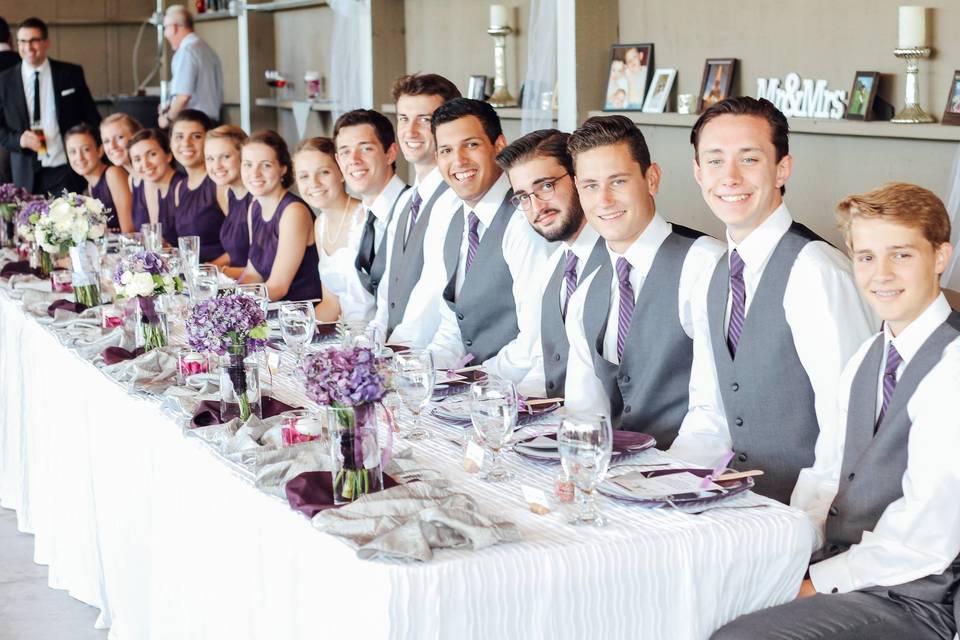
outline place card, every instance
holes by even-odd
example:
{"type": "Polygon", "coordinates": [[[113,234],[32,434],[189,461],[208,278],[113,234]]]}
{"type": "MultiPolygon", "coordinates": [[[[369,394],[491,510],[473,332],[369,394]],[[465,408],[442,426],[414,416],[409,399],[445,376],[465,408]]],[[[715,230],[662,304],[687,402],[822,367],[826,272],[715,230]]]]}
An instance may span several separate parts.
{"type": "Polygon", "coordinates": [[[550,512],[546,495],[541,489],[525,485],[521,485],[521,490],[525,499],[528,504],[531,511],[539,515],[544,515],[550,512]]]}
{"type": "Polygon", "coordinates": [[[476,473],[480,471],[483,465],[484,455],[484,449],[471,438],[467,444],[463,466],[465,471],[469,473],[476,473]]]}
{"type": "Polygon", "coordinates": [[[635,495],[652,498],[657,498],[685,493],[696,493],[706,490],[722,490],[722,487],[712,482],[704,484],[704,478],[689,472],[681,472],[647,477],[647,471],[633,471],[614,478],[612,481],[635,495]]]}

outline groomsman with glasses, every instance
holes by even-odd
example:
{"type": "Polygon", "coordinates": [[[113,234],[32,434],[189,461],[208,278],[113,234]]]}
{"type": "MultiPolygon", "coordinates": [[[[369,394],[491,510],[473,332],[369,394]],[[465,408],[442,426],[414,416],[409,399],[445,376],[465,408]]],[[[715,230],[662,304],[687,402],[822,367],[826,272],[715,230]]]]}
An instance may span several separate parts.
{"type": "Polygon", "coordinates": [[[566,320],[569,348],[565,396],[568,409],[608,414],[617,429],[641,431],[653,436],[662,449],[672,444],[686,411],[693,349],[694,285],[712,270],[723,250],[721,242],[697,232],[668,222],[657,212],[654,199],[660,187],[661,169],[652,160],[642,133],[626,116],[591,117],[569,137],[568,147],[574,162],[577,191],[588,221],[605,240],[608,256],[596,271],[585,278],[569,301],[566,320]]]}
{"type": "Polygon", "coordinates": [[[672,451],[677,457],[710,466],[733,452],[732,467],[739,469],[763,469],[755,491],[788,504],[800,470],[813,464],[815,442],[822,427],[836,420],[836,394],[843,365],[875,326],[856,289],[848,262],[843,254],[793,219],[782,198],[794,161],[789,154],[787,118],[767,100],[739,97],[725,100],[709,108],[692,128],[694,174],[706,203],[726,227],[727,252],[708,279],[706,311],[694,317],[694,358],[690,389],[690,407],[672,451]]]}
{"type": "Polygon", "coordinates": [[[361,198],[365,214],[365,224],[355,263],[357,278],[348,282],[348,294],[339,298],[343,317],[349,320],[372,321],[376,311],[377,289],[386,271],[387,259],[387,229],[407,186],[395,173],[395,162],[398,151],[393,126],[384,115],[372,110],[359,109],[342,114],[333,126],[338,165],[350,190],[361,198]]]}
{"type": "Polygon", "coordinates": [[[951,639],[957,631],[956,589],[960,580],[960,469],[960,400],[956,391],[960,377],[960,315],[952,311],[940,289],[940,277],[951,260],[950,221],[943,203],[929,190],[897,182],[862,195],[848,196],[837,207],[859,291],[885,323],[880,333],[867,339],[847,364],[839,381],[838,411],[834,422],[824,424],[818,439],[814,464],[801,472],[791,504],[806,511],[817,533],[817,543],[808,574],[795,601],[745,616],[714,633],[714,640],[827,638],[836,639],[951,639]]]}
{"type": "Polygon", "coordinates": [[[529,133],[507,146],[497,157],[497,163],[507,173],[514,192],[512,203],[522,211],[533,229],[548,241],[559,243],[549,260],[548,269],[541,274],[531,274],[540,283],[532,290],[541,294],[540,325],[540,349],[530,352],[530,369],[520,388],[529,395],[563,396],[569,347],[566,336],[565,319],[569,302],[579,283],[606,260],[605,244],[595,229],[587,224],[574,183],[573,161],[567,149],[568,134],[552,128],[529,133]]]}
{"type": "Polygon", "coordinates": [[[393,87],[393,95],[397,109],[397,134],[400,151],[415,170],[415,182],[401,200],[388,230],[386,259],[387,273],[377,290],[377,308],[374,323],[382,329],[389,342],[424,348],[439,326],[439,311],[430,299],[430,283],[426,281],[440,273],[443,264],[442,245],[449,222],[459,203],[438,169],[431,125],[432,114],[442,104],[461,95],[452,81],[435,74],[413,74],[398,78],[393,87]]]}
{"type": "Polygon", "coordinates": [[[453,216],[443,243],[444,282],[437,298],[441,311],[440,325],[429,346],[442,367],[466,362],[481,365],[489,372],[519,383],[527,373],[529,353],[538,347],[540,297],[530,294],[530,280],[545,270],[552,246],[533,230],[511,201],[513,194],[507,177],[495,162],[496,156],[506,145],[498,116],[492,106],[482,101],[459,98],[443,104],[433,114],[432,126],[440,171],[462,203],[453,216]]]}

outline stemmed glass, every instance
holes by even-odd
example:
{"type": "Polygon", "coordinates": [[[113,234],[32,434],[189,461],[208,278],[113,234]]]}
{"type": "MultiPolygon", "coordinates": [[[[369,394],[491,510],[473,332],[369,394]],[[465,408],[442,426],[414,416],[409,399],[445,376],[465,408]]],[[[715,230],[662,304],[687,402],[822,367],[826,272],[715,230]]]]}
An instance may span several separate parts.
{"type": "Polygon", "coordinates": [[[256,300],[260,305],[263,311],[265,318],[268,312],[269,300],[268,291],[265,284],[261,283],[250,283],[246,284],[238,284],[236,287],[236,293],[248,296],[256,300]]]}
{"type": "Polygon", "coordinates": [[[191,270],[191,276],[188,282],[191,296],[191,302],[195,304],[205,300],[211,299],[217,297],[219,286],[219,273],[217,267],[210,265],[199,265],[191,270]]]}
{"type": "Polygon", "coordinates": [[[147,251],[160,252],[163,246],[162,223],[158,222],[156,223],[146,223],[141,226],[141,234],[144,247],[147,251]]]}
{"type": "Polygon", "coordinates": [[[558,447],[562,465],[577,490],[579,512],[570,520],[570,524],[581,525],[604,526],[607,520],[600,515],[595,503],[594,490],[606,474],[612,453],[613,435],[609,417],[599,414],[590,415],[569,415],[563,419],[557,435],[558,447]]]}
{"type": "Polygon", "coordinates": [[[303,301],[288,301],[280,304],[278,313],[280,327],[283,339],[287,347],[294,353],[295,364],[301,360],[304,349],[311,343],[316,327],[316,321],[315,308],[311,302],[303,301]]]}
{"type": "Polygon", "coordinates": [[[514,475],[502,467],[500,461],[500,452],[508,437],[513,431],[517,423],[518,405],[518,396],[514,385],[509,381],[491,375],[484,379],[473,383],[470,388],[469,397],[470,415],[476,436],[491,452],[492,458],[490,469],[482,476],[483,480],[490,482],[504,482],[512,479],[514,475]]]}
{"type": "Polygon", "coordinates": [[[398,353],[393,356],[394,368],[394,386],[404,405],[414,415],[414,424],[410,431],[401,435],[406,438],[412,440],[420,440],[428,438],[430,434],[421,424],[421,413],[428,405],[433,392],[435,381],[435,371],[433,357],[431,351],[420,349],[413,349],[406,352],[398,353]]]}
{"type": "Polygon", "coordinates": [[[366,347],[372,350],[375,355],[379,355],[383,351],[384,345],[384,340],[383,333],[380,328],[370,323],[359,321],[347,321],[341,325],[341,341],[344,347],[366,347]]]}
{"type": "Polygon", "coordinates": [[[182,266],[184,273],[191,273],[196,270],[200,263],[200,257],[199,253],[200,247],[200,237],[195,236],[180,236],[178,239],[179,254],[182,261],[182,266]]]}

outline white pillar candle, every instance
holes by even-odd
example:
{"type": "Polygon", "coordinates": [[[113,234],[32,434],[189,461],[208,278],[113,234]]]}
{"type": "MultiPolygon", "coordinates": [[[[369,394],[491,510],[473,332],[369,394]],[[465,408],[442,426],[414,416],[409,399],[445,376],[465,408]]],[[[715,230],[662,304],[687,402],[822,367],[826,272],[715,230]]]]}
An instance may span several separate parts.
{"type": "Polygon", "coordinates": [[[907,48],[922,47],[926,46],[926,8],[918,6],[899,6],[899,30],[898,47],[902,49],[907,48]]]}
{"type": "Polygon", "coordinates": [[[490,5],[490,27],[502,27],[509,26],[509,10],[507,6],[499,4],[490,5]]]}

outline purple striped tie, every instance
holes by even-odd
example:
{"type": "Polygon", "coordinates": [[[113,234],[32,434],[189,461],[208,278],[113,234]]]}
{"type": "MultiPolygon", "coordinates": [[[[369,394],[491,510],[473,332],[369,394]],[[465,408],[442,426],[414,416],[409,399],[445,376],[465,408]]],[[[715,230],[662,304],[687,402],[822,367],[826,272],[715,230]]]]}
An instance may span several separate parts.
{"type": "Polygon", "coordinates": [[[409,222],[404,240],[404,248],[416,223],[422,202],[422,199],[418,190],[415,190],[410,210],[409,218],[409,222]]]}
{"type": "Polygon", "coordinates": [[[619,308],[617,350],[618,358],[621,362],[626,339],[630,326],[635,305],[634,292],[629,277],[632,266],[624,257],[618,257],[616,264],[616,270],[619,283],[619,293],[620,299],[619,308]]]}
{"type": "Polygon", "coordinates": [[[468,236],[468,248],[465,269],[465,273],[468,273],[472,265],[474,259],[476,255],[480,239],[478,229],[480,221],[475,213],[470,212],[468,216],[469,227],[468,236]]]}
{"type": "Polygon", "coordinates": [[[887,410],[895,388],[897,383],[896,372],[902,362],[902,358],[892,342],[888,345],[887,359],[883,379],[883,399],[881,409],[875,427],[875,433],[887,410]]]}
{"type": "Polygon", "coordinates": [[[564,271],[565,289],[565,296],[562,308],[562,317],[565,318],[569,301],[577,287],[578,282],[577,273],[578,256],[571,250],[567,250],[566,254],[564,271]]]}
{"type": "Polygon", "coordinates": [[[735,249],[730,256],[730,275],[731,309],[729,321],[727,341],[731,355],[735,357],[744,322],[745,312],[745,285],[743,277],[743,272],[745,264],[735,249]]]}

